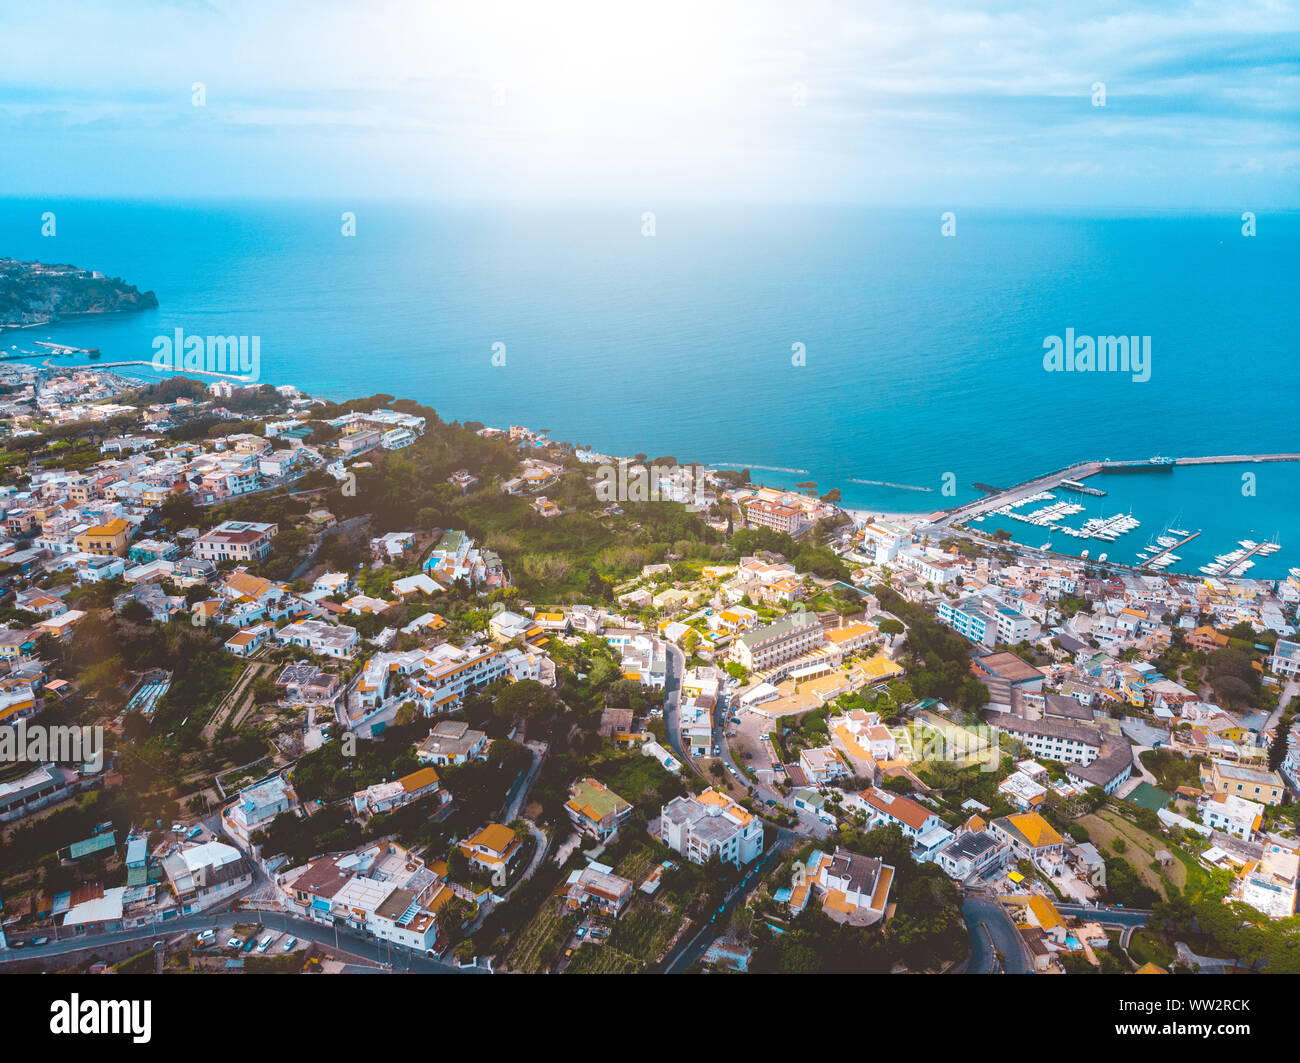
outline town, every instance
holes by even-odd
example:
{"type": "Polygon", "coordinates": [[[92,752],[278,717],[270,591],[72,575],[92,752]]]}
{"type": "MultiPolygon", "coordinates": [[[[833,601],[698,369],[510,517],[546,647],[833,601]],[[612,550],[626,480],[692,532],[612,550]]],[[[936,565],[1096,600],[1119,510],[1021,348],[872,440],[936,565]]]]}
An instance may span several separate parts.
{"type": "Polygon", "coordinates": [[[0,969],[319,973],[364,969],[496,973],[805,972],[1136,973],[1300,971],[1294,932],[1300,860],[1300,737],[1291,728],[1300,667],[1300,568],[1281,580],[1185,576],[1026,549],[941,512],[915,517],[845,511],[836,491],[763,487],[751,474],[661,458],[605,455],[522,427],[443,422],[431,408],[383,394],[336,404],[287,386],[184,379],[140,383],[101,369],[1,364],[0,728],[95,728],[105,739],[95,760],[0,763],[0,969]]]}

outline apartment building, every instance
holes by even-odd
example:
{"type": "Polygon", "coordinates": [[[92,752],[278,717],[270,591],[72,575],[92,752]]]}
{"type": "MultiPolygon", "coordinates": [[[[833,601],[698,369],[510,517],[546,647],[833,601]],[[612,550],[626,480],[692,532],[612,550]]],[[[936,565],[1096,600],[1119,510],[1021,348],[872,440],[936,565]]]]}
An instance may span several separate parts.
{"type": "Polygon", "coordinates": [[[815,615],[808,613],[793,613],[777,623],[745,632],[737,638],[733,652],[733,659],[752,672],[771,670],[822,646],[825,642],[824,629],[815,615]]]}
{"type": "Polygon", "coordinates": [[[710,789],[694,797],[678,797],[661,809],[662,840],[671,848],[696,864],[704,864],[715,854],[723,861],[742,868],[760,857],[763,847],[763,827],[761,821],[723,793],[710,789]]]}
{"type": "Polygon", "coordinates": [[[1047,758],[1065,763],[1090,764],[1101,755],[1103,740],[1100,731],[1093,727],[1052,718],[1029,720],[1009,714],[994,717],[996,726],[1027,747],[1033,756],[1047,758]]]}
{"type": "Polygon", "coordinates": [[[104,524],[92,526],[75,538],[76,545],[78,550],[84,553],[95,555],[125,555],[130,533],[129,523],[124,518],[115,518],[104,524]]]}
{"type": "Polygon", "coordinates": [[[1226,793],[1215,793],[1201,797],[1198,808],[1203,823],[1211,828],[1249,841],[1262,824],[1265,809],[1263,804],[1226,793]]]}
{"type": "Polygon", "coordinates": [[[1274,650],[1269,659],[1269,667],[1271,671],[1280,676],[1294,678],[1300,675],[1300,643],[1279,639],[1275,645],[1274,650]]]}
{"type": "Polygon", "coordinates": [[[800,508],[795,506],[761,500],[756,500],[748,503],[745,507],[746,520],[750,525],[769,528],[778,532],[783,532],[798,537],[811,526],[800,508]]]}
{"type": "Polygon", "coordinates": [[[270,553],[272,539],[278,531],[277,524],[240,521],[224,521],[200,537],[195,543],[194,556],[200,560],[219,561],[232,560],[245,562],[260,561],[270,553]]]}
{"type": "Polygon", "coordinates": [[[1202,781],[1212,793],[1229,794],[1268,805],[1276,805],[1280,803],[1285,792],[1284,782],[1278,773],[1245,767],[1222,759],[1213,759],[1207,776],[1202,768],[1202,781]]]}

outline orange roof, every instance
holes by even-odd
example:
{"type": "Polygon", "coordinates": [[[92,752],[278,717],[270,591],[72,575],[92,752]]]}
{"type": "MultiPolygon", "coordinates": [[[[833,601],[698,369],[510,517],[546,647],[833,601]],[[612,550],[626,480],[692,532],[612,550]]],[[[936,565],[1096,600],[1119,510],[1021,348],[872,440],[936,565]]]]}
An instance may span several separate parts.
{"type": "Polygon", "coordinates": [[[409,793],[423,788],[439,781],[439,777],[434,767],[425,767],[403,777],[399,781],[405,791],[409,793]]]}
{"type": "Polygon", "coordinates": [[[1034,915],[1039,926],[1044,930],[1050,930],[1057,926],[1062,925],[1062,920],[1059,913],[1052,902],[1046,896],[1035,894],[1028,899],[1027,906],[1034,915]]]}
{"type": "Polygon", "coordinates": [[[484,848],[497,853],[504,853],[515,840],[514,832],[506,825],[493,823],[485,827],[467,841],[470,845],[484,848]]]}
{"type": "Polygon", "coordinates": [[[1008,821],[1034,848],[1063,844],[1063,839],[1040,814],[1030,812],[1008,817],[1008,821]]]}

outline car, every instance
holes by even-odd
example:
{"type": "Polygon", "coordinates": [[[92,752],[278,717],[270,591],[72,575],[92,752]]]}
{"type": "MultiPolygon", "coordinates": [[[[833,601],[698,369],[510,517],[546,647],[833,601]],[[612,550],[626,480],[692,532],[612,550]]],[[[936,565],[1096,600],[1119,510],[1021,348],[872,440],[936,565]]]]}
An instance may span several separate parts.
{"type": "Polygon", "coordinates": [[[728,772],[734,777],[738,777],[738,773],[734,767],[735,766],[728,765],[727,768],[728,772]]]}
{"type": "Polygon", "coordinates": [[[34,946],[42,946],[49,943],[49,937],[40,937],[38,938],[32,939],[31,944],[34,946]]]}
{"type": "Polygon", "coordinates": [[[274,934],[267,933],[257,944],[257,952],[261,953],[265,953],[274,939],[274,934]]]}
{"type": "Polygon", "coordinates": [[[244,944],[242,951],[246,953],[252,952],[257,946],[258,942],[256,936],[251,936],[244,944]]]}
{"type": "Polygon", "coordinates": [[[284,943],[282,947],[282,951],[287,952],[293,949],[298,943],[298,938],[290,936],[284,943]]]}
{"type": "Polygon", "coordinates": [[[565,954],[565,958],[571,957],[573,953],[573,948],[567,948],[565,954]]]}
{"type": "Polygon", "coordinates": [[[215,930],[209,929],[198,934],[196,940],[199,945],[205,945],[209,944],[215,940],[215,930]]]}
{"type": "Polygon", "coordinates": [[[720,756],[720,747],[716,745],[712,748],[712,756],[720,756]]]}
{"type": "Polygon", "coordinates": [[[237,937],[233,937],[227,941],[226,946],[227,948],[236,949],[243,947],[244,942],[237,937]]]}
{"type": "Polygon", "coordinates": [[[575,935],[580,939],[585,937],[588,928],[584,927],[579,927],[575,935]]]}
{"type": "Polygon", "coordinates": [[[171,832],[179,834],[184,833],[186,827],[181,823],[173,823],[171,826],[171,832]]]}

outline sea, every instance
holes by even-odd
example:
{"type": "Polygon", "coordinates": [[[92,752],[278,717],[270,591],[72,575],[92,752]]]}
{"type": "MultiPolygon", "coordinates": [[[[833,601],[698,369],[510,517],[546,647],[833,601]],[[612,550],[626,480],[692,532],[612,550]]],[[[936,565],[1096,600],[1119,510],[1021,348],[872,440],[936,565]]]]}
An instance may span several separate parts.
{"type": "MultiPolygon", "coordinates": [[[[155,336],[258,336],[261,380],[337,400],[381,392],[429,404],[445,419],[525,426],[596,451],[750,469],[753,480],[785,488],[810,481],[862,511],[932,512],[1080,460],[1300,451],[1295,373],[1300,297],[1300,212],[1255,212],[1254,235],[1243,235],[1245,205],[1204,212],[1096,211],[1086,213],[992,209],[677,205],[492,207],[389,201],[137,201],[0,199],[0,256],[77,264],[155,291],[158,309],[4,333],[1,345],[12,354],[37,339],[102,350],[101,362],[152,359],[155,336]],[[1150,372],[1048,371],[1045,347],[1069,330],[1074,337],[1150,337],[1150,372]],[[55,236],[42,236],[45,214],[53,213],[55,236]]],[[[1290,464],[1131,474],[1080,518],[1130,509],[1143,523],[1129,537],[1133,554],[1166,525],[1204,531],[1183,555],[1199,566],[1244,538],[1277,537],[1285,549],[1259,562],[1249,575],[1279,575],[1300,562],[1300,469],[1290,464]],[[1242,474],[1254,470],[1254,493],[1243,493],[1242,474]]],[[[1018,541],[1050,538],[1040,529],[1009,523],[1018,541]]],[[[1052,541],[1068,553],[1097,543],[1052,541]]]]}

